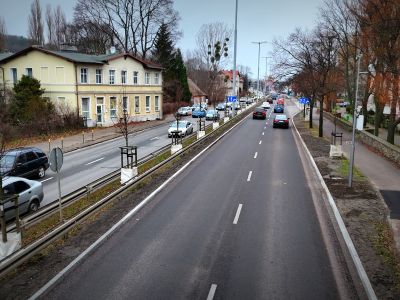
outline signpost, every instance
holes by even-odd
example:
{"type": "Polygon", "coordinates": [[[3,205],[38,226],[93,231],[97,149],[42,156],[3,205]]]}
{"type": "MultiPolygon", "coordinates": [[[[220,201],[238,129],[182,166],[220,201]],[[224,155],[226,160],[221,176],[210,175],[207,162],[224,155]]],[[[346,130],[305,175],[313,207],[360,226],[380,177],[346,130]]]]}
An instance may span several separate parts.
{"type": "Polygon", "coordinates": [[[62,213],[61,192],[60,180],[59,171],[60,171],[63,164],[63,153],[61,149],[57,147],[58,148],[53,148],[51,151],[49,160],[50,164],[50,169],[57,174],[58,190],[59,200],[59,204],[60,222],[62,222],[63,218],[62,213]]]}

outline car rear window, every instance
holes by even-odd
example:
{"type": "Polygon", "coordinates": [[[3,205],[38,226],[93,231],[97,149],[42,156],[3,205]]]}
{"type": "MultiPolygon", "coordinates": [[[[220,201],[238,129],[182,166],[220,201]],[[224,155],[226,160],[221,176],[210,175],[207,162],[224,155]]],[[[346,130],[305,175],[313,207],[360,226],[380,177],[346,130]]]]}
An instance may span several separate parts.
{"type": "Polygon", "coordinates": [[[281,120],[285,120],[288,118],[284,115],[278,115],[277,114],[276,119],[281,120]]]}
{"type": "Polygon", "coordinates": [[[264,112],[264,109],[260,108],[256,108],[256,112],[264,112]]]}

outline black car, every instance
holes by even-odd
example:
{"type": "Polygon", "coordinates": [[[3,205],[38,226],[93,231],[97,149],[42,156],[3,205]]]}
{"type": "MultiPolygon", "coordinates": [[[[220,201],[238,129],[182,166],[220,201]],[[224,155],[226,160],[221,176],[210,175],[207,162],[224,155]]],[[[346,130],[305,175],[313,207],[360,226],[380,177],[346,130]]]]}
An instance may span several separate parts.
{"type": "Polygon", "coordinates": [[[28,147],[26,148],[19,148],[13,149],[6,151],[0,161],[0,174],[2,177],[5,176],[35,177],[42,178],[45,176],[45,172],[49,166],[48,157],[41,149],[32,147],[28,147]]]}
{"type": "Polygon", "coordinates": [[[265,108],[258,107],[254,110],[253,115],[253,119],[266,119],[266,113],[264,109],[265,108]]]}
{"type": "Polygon", "coordinates": [[[275,105],[274,109],[274,113],[284,113],[284,106],[279,104],[278,104],[276,105],[275,105]]]}
{"type": "Polygon", "coordinates": [[[275,117],[273,121],[273,128],[281,127],[284,128],[289,128],[289,119],[286,115],[282,114],[283,115],[275,115],[275,117]]]}

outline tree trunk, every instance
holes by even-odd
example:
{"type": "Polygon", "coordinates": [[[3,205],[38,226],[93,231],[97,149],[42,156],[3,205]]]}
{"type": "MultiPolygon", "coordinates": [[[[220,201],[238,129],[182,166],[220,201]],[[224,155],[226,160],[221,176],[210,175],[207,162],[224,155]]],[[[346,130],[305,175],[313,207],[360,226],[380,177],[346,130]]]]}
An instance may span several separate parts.
{"type": "Polygon", "coordinates": [[[319,122],[319,137],[323,137],[323,101],[324,97],[321,97],[320,103],[320,107],[319,122]]]}
{"type": "Polygon", "coordinates": [[[399,75],[395,75],[393,79],[393,83],[392,85],[393,89],[392,98],[390,105],[390,112],[388,126],[387,141],[392,144],[394,144],[396,127],[399,123],[399,120],[396,120],[396,107],[399,100],[399,85],[398,87],[399,79],[399,75]]]}
{"type": "Polygon", "coordinates": [[[374,134],[375,136],[379,136],[379,131],[380,125],[382,121],[383,113],[383,107],[382,107],[376,103],[375,115],[374,120],[374,134]]]}
{"type": "Polygon", "coordinates": [[[313,118],[313,114],[314,100],[311,100],[310,103],[310,113],[309,124],[309,128],[313,128],[313,124],[312,120],[313,118]]]}

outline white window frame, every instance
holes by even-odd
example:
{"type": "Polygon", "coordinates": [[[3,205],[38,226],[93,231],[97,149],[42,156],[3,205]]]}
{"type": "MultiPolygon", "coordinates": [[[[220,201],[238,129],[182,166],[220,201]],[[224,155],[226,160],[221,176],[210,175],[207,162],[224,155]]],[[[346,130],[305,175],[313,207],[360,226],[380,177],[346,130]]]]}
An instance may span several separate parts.
{"type": "Polygon", "coordinates": [[[87,113],[87,118],[87,119],[91,119],[91,98],[89,97],[81,97],[81,102],[80,100],[81,108],[81,113],[82,117],[85,117],[86,115],[83,113],[87,113]],[[83,99],[88,99],[88,110],[86,111],[83,110],[83,99]]]}
{"type": "Polygon", "coordinates": [[[11,77],[13,82],[15,85],[18,81],[18,69],[14,67],[12,68],[10,68],[10,79],[11,77]],[[15,79],[14,76],[14,69],[15,71],[15,79]]]}
{"type": "Polygon", "coordinates": [[[121,70],[121,84],[123,85],[127,84],[127,71],[125,70],[121,70]]]}
{"type": "Polygon", "coordinates": [[[139,83],[139,73],[138,71],[134,71],[133,74],[133,83],[134,85],[138,85],[139,83]]]}
{"type": "Polygon", "coordinates": [[[145,72],[145,85],[150,85],[150,73],[149,72],[145,72]]]}
{"type": "Polygon", "coordinates": [[[33,78],[33,68],[31,67],[26,67],[25,70],[25,75],[31,78],[33,78]],[[27,70],[30,70],[31,71],[31,75],[29,75],[29,71],[27,70]]]}
{"type": "Polygon", "coordinates": [[[116,75],[115,69],[110,69],[109,72],[109,84],[111,85],[115,85],[115,73],[116,75]],[[111,78],[113,79],[111,82],[111,78]]]}
{"type": "Polygon", "coordinates": [[[146,113],[150,112],[151,110],[151,97],[150,95],[146,95],[145,98],[145,109],[146,113]],[[148,103],[147,104],[147,99],[149,99],[148,103]],[[148,104],[150,105],[147,105],[148,104]]]}
{"type": "Polygon", "coordinates": [[[96,84],[102,84],[103,82],[103,69],[98,69],[98,67],[95,71],[95,76],[96,84]],[[98,71],[100,71],[99,75],[98,72],[98,71]],[[101,80],[98,80],[99,79],[101,80]]]}
{"type": "Polygon", "coordinates": [[[135,114],[136,113],[140,113],[140,96],[134,96],[135,114]]]}
{"type": "Polygon", "coordinates": [[[116,96],[111,96],[109,99],[109,106],[110,118],[117,118],[117,102],[118,100],[116,96]],[[115,108],[112,108],[111,105],[111,100],[114,99],[115,99],[115,108]]]}
{"type": "Polygon", "coordinates": [[[155,95],[154,98],[155,111],[158,112],[159,112],[160,108],[159,105],[160,107],[160,97],[159,95],[155,95]]]}
{"type": "Polygon", "coordinates": [[[80,83],[83,84],[88,84],[89,82],[89,69],[86,67],[81,67],[80,70],[80,83]],[[84,81],[82,81],[84,75],[85,77],[86,75],[86,80],[84,81]],[[86,74],[85,74],[81,71],[86,70],[86,74]]]}
{"type": "Polygon", "coordinates": [[[161,73],[157,72],[155,73],[154,74],[154,84],[156,85],[160,85],[160,74],[161,73]]]}

